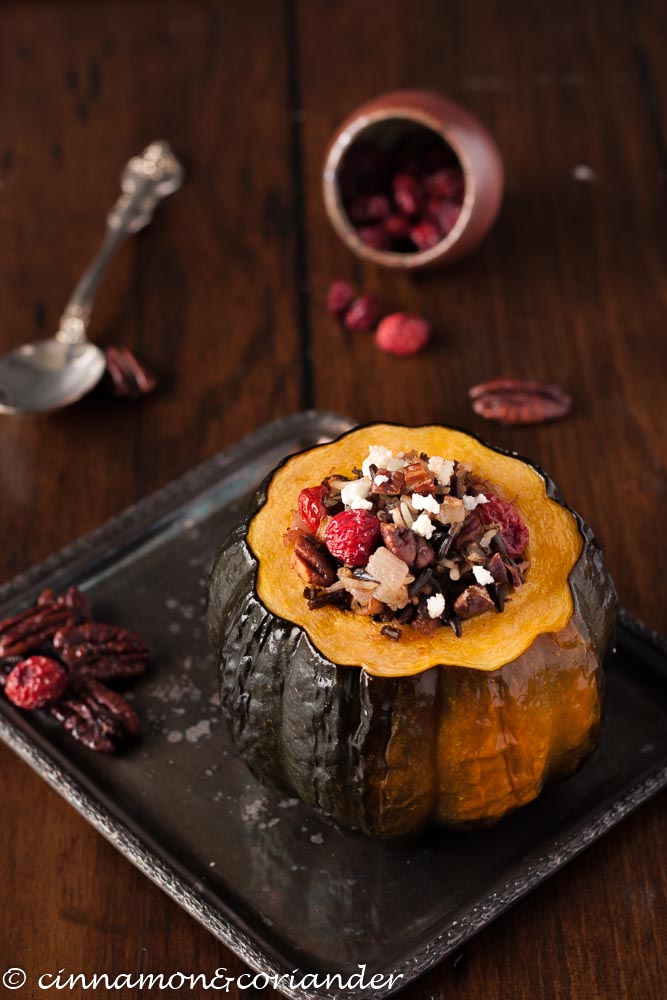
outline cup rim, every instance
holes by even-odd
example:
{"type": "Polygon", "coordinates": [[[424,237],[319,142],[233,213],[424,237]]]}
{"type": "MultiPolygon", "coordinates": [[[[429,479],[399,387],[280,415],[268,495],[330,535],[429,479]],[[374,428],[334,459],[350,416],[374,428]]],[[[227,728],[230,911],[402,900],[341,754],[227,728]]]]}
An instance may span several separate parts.
{"type": "Polygon", "coordinates": [[[325,161],[323,175],[323,189],[325,205],[328,215],[338,234],[351,250],[361,257],[385,266],[404,269],[423,267],[447,255],[460,239],[470,219],[476,195],[476,179],[467,151],[457,138],[436,116],[412,107],[396,105],[392,107],[363,113],[342,126],[330,146],[325,161]],[[380,122],[401,119],[420,124],[439,135],[453,151],[457,158],[464,176],[464,197],[460,214],[452,230],[434,246],[425,250],[402,252],[375,249],[362,241],[344,209],[338,181],[338,172],[345,154],[365,130],[380,122]]]}

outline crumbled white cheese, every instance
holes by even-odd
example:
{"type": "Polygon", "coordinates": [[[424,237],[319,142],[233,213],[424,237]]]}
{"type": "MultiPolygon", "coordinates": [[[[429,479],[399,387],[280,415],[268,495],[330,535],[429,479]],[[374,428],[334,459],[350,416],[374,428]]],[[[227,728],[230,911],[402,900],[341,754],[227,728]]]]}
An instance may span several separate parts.
{"type": "Polygon", "coordinates": [[[494,578],[490,572],[482,566],[473,566],[473,574],[478,584],[484,586],[494,584],[494,578]]]}
{"type": "Polygon", "coordinates": [[[341,499],[346,508],[351,509],[358,509],[371,510],[373,505],[366,499],[370,489],[370,480],[366,478],[362,479],[354,480],[346,484],[341,491],[341,499]]]}
{"type": "Polygon", "coordinates": [[[411,526],[413,531],[417,534],[427,539],[430,539],[435,529],[434,525],[429,517],[427,513],[421,513],[411,526]]]}
{"type": "Polygon", "coordinates": [[[384,475],[377,475],[373,481],[373,486],[377,487],[389,481],[389,477],[384,475]]]}
{"type": "Polygon", "coordinates": [[[462,498],[465,510],[469,512],[473,510],[481,504],[485,504],[489,501],[484,494],[481,493],[474,497],[464,495],[462,498]]]}
{"type": "Polygon", "coordinates": [[[431,495],[413,494],[410,499],[411,504],[414,509],[428,511],[436,515],[438,515],[440,511],[440,506],[436,499],[431,495]]]}
{"type": "Polygon", "coordinates": [[[365,477],[370,477],[370,466],[373,465],[391,471],[396,471],[406,466],[406,461],[398,457],[394,458],[391,450],[379,445],[371,445],[369,448],[369,455],[362,465],[362,471],[365,477]]]}
{"type": "Polygon", "coordinates": [[[437,593],[427,598],[426,606],[430,618],[438,618],[443,614],[445,607],[445,601],[444,597],[441,593],[437,593]]]}
{"type": "Polygon", "coordinates": [[[439,456],[433,456],[429,459],[428,466],[429,471],[434,474],[438,483],[444,486],[448,486],[455,468],[455,461],[447,460],[439,456]]]}

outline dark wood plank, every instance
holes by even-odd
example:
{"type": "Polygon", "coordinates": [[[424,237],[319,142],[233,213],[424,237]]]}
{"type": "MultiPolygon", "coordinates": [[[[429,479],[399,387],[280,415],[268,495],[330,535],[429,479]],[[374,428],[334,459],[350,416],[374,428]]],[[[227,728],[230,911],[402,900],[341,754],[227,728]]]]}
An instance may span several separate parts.
{"type": "MultiPolygon", "coordinates": [[[[304,143],[308,181],[308,235],[316,386],[319,406],[336,406],[363,421],[385,418],[411,423],[440,422],[467,426],[497,443],[531,456],[551,471],[568,499],[593,525],[604,546],[624,604],[664,631],[667,623],[662,587],[647,582],[646,543],[661,565],[667,552],[667,528],[660,514],[665,502],[665,199],[661,159],[625,6],[621,3],[502,5],[381,2],[325,4],[300,3],[304,143]],[[434,88],[467,104],[493,131],[504,153],[508,181],[505,205],[495,230],[475,255],[446,271],[411,278],[359,264],[330,231],[318,189],[322,161],[331,131],[356,105],[386,90],[415,85],[434,88]],[[422,357],[404,360],[379,355],[368,334],[344,334],[322,308],[327,287],[335,276],[349,279],[378,294],[388,307],[423,313],[434,323],[435,343],[422,357]],[[526,430],[503,429],[477,419],[468,408],[467,388],[481,379],[502,374],[539,377],[559,382],[576,396],[574,415],[562,424],[526,430]],[[575,166],[592,168],[589,182],[575,180],[575,166]]],[[[404,994],[411,998],[526,997],[639,998],[661,992],[665,965],[659,942],[665,927],[664,795],[514,909],[465,949],[465,960],[444,965],[404,994]]]]}
{"type": "MultiPolygon", "coordinates": [[[[153,225],[122,250],[103,288],[93,322],[92,337],[130,345],[155,366],[163,379],[161,392],[138,404],[92,397],[71,410],[45,420],[0,419],[2,559],[0,577],[4,580],[106,519],[131,502],[267,420],[299,408],[301,388],[296,313],[295,255],[285,25],[281,4],[268,5],[260,18],[248,4],[196,3],[5,4],[0,12],[0,229],[0,268],[4,278],[1,305],[0,350],[54,331],[61,308],[101,237],[104,218],[118,192],[118,176],[123,163],[154,137],[167,137],[187,166],[187,186],[158,210],[153,225]]],[[[6,905],[0,917],[0,965],[23,965],[33,975],[41,969],[214,971],[220,965],[241,973],[243,965],[140,875],[5,748],[1,749],[3,820],[0,824],[0,868],[6,905]]]]}
{"type": "Polygon", "coordinates": [[[264,421],[300,406],[297,344],[288,106],[282,10],[276,6],[263,18],[212,3],[137,5],[5,5],[2,11],[0,76],[3,126],[0,224],[9,237],[1,242],[0,263],[10,295],[3,296],[0,348],[54,332],[61,308],[100,240],[105,216],[118,192],[118,176],[123,163],[155,136],[167,136],[184,161],[189,175],[185,188],[158,209],[153,225],[126,246],[114,264],[93,317],[92,337],[133,346],[162,374],[163,390],[140,406],[92,398],[70,411],[42,421],[3,421],[0,456],[13,473],[1,496],[3,521],[13,524],[13,542],[1,573],[5,578],[264,421]],[[39,503],[39,518],[26,518],[21,511],[39,503]],[[256,61],[252,52],[262,49],[267,57],[256,61]]]}

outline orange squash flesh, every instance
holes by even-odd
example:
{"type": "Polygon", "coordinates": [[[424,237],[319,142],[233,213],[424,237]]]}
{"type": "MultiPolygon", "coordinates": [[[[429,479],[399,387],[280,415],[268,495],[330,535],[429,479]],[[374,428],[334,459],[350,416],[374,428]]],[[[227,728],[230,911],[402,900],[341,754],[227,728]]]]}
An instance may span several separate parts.
{"type": "Polygon", "coordinates": [[[572,512],[547,496],[545,480],[533,466],[491,449],[465,433],[436,426],[412,428],[374,424],[371,437],[367,428],[352,432],[335,442],[294,456],[272,477],[267,502],[253,519],[248,534],[249,545],[259,561],[258,595],[270,611],[304,628],[321,654],[337,664],[359,666],[376,676],[405,676],[419,673],[436,664],[457,665],[491,672],[522,654],[540,634],[559,631],[566,626],[574,609],[567,578],[581,554],[582,538],[572,512]],[[311,611],[303,597],[303,583],[289,566],[289,551],[283,543],[280,525],[287,531],[300,489],[315,485],[332,472],[349,474],[367,458],[369,444],[386,446],[395,453],[412,449],[472,464],[475,473],[490,481],[500,494],[516,501],[531,535],[527,556],[532,561],[525,585],[514,593],[502,614],[488,614],[465,622],[461,638],[442,627],[433,638],[405,627],[400,642],[388,646],[388,640],[380,634],[381,626],[368,618],[330,607],[311,611]]]}

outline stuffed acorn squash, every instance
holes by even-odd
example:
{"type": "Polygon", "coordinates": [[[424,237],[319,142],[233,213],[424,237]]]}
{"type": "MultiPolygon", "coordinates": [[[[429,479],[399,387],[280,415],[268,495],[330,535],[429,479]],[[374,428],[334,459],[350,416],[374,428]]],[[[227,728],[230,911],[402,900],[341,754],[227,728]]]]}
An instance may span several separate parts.
{"type": "Polygon", "coordinates": [[[484,827],[537,797],[546,781],[574,773],[594,750],[600,728],[604,659],[612,643],[616,606],[615,590],[589,527],[561,501],[551,480],[532,463],[485,444],[472,435],[440,426],[408,427],[379,424],[355,429],[335,441],[288,458],[258,491],[250,514],[220,547],[210,571],[207,616],[208,637],[219,663],[222,705],[236,748],[259,779],[289,789],[348,828],[387,838],[406,838],[432,822],[455,829],[484,827]],[[380,563],[390,559],[405,559],[393,590],[379,589],[380,563]],[[368,526],[361,554],[347,546],[351,522],[368,526]],[[398,455],[382,469],[372,458],[398,455]],[[451,534],[459,539],[454,558],[451,534]]]}

